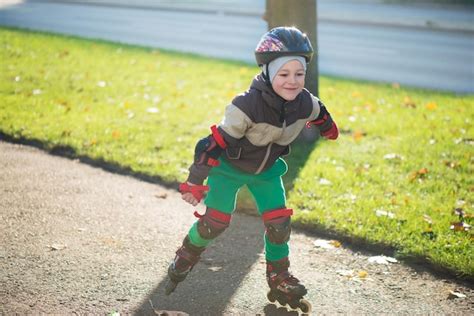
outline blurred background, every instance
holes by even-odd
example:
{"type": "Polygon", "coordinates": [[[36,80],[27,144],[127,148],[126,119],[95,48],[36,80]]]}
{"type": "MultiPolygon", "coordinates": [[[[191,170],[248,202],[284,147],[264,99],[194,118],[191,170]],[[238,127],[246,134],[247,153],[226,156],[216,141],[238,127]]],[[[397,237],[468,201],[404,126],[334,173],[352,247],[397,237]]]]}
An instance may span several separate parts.
{"type": "MultiPolygon", "coordinates": [[[[420,0],[416,1],[390,0],[317,0],[317,25],[316,30],[319,74],[400,84],[410,86],[465,93],[474,93],[474,0],[420,0]]],[[[267,30],[268,24],[264,19],[269,0],[185,0],[177,1],[155,0],[139,0],[135,1],[115,0],[1,0],[0,5],[0,25],[10,26],[82,36],[193,53],[214,57],[254,63],[253,50],[261,35],[267,30]]],[[[301,5],[301,1],[287,1],[294,6],[301,5]]]]}

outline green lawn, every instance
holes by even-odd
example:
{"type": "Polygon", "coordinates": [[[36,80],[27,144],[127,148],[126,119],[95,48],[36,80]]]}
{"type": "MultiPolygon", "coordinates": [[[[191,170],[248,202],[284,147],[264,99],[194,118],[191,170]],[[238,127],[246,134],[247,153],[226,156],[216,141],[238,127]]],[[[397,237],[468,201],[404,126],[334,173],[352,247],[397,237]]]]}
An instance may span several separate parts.
{"type": "MultiPolygon", "coordinates": [[[[385,245],[395,248],[400,257],[426,259],[434,265],[468,277],[474,277],[473,231],[455,224],[459,223],[472,224],[473,204],[473,136],[474,97],[387,85],[320,77],[320,95],[340,127],[341,135],[337,142],[319,141],[314,145],[296,145],[289,160],[290,171],[285,178],[288,191],[288,206],[296,210],[295,221],[309,228],[323,229],[373,245],[385,245]]],[[[74,155],[88,157],[127,169],[135,173],[159,177],[166,183],[176,183],[185,180],[196,140],[208,134],[209,126],[220,121],[225,107],[236,94],[245,90],[258,70],[255,66],[158,50],[9,29],[0,29],[0,132],[13,138],[40,141],[47,149],[66,148],[74,155]]]]}

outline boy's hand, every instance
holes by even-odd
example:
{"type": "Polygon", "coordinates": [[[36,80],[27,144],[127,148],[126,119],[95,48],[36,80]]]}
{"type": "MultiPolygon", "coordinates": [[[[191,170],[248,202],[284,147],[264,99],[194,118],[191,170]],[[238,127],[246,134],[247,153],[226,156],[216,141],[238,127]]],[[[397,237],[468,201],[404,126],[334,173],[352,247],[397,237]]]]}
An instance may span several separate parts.
{"type": "Polygon", "coordinates": [[[187,202],[195,206],[198,204],[203,197],[205,192],[209,190],[209,186],[200,185],[196,185],[189,182],[184,183],[180,184],[179,189],[182,194],[182,199],[187,202]]]}
{"type": "Polygon", "coordinates": [[[188,192],[186,193],[182,193],[182,199],[192,205],[195,206],[199,203],[197,199],[191,194],[193,193],[188,192]]]}
{"type": "Polygon", "coordinates": [[[306,127],[310,128],[312,124],[317,126],[320,132],[320,135],[328,139],[334,140],[338,138],[338,133],[339,135],[338,129],[336,123],[332,120],[331,116],[324,105],[320,102],[320,113],[318,117],[314,120],[306,123],[306,127]]]}

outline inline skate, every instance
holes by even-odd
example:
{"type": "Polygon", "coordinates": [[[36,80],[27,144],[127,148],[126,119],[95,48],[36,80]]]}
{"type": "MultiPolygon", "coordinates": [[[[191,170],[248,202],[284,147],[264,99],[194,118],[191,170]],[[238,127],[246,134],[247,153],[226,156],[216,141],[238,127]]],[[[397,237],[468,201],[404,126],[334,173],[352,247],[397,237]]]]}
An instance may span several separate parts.
{"type": "Polygon", "coordinates": [[[283,307],[290,311],[296,311],[305,315],[311,314],[312,307],[308,300],[302,298],[307,294],[307,289],[300,283],[298,279],[291,274],[288,269],[290,264],[287,257],[277,261],[267,261],[267,280],[270,290],[267,294],[267,297],[270,302],[278,307],[283,307]]]}
{"type": "Polygon", "coordinates": [[[178,283],[183,281],[194,266],[198,262],[200,258],[200,254],[205,250],[205,247],[199,247],[192,245],[190,241],[188,236],[186,236],[181,247],[177,250],[176,255],[174,259],[169,266],[168,271],[168,278],[169,278],[165,287],[165,291],[166,295],[170,295],[174,291],[178,284],[178,283]]]}

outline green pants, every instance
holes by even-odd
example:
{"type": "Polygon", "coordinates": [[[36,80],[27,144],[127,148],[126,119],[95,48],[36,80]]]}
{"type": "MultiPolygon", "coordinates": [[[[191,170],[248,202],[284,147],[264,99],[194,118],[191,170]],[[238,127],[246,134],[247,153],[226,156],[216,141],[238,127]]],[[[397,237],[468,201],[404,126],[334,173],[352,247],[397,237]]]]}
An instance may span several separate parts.
{"type": "MultiPolygon", "coordinates": [[[[285,192],[281,176],[287,172],[287,166],[284,160],[280,158],[276,161],[272,167],[260,174],[256,175],[243,172],[230,165],[226,160],[220,159],[220,165],[211,169],[207,183],[210,189],[204,201],[205,205],[209,208],[215,209],[226,214],[232,214],[235,210],[237,194],[242,186],[246,185],[255,199],[259,214],[261,215],[267,211],[284,208],[286,203],[285,192]]],[[[277,244],[271,243],[266,235],[264,235],[266,259],[272,261],[278,260],[288,256],[289,252],[288,242],[277,244]]],[[[199,234],[197,227],[198,221],[190,228],[189,235],[191,243],[197,246],[204,247],[208,245],[212,240],[202,238],[199,234]]]]}

